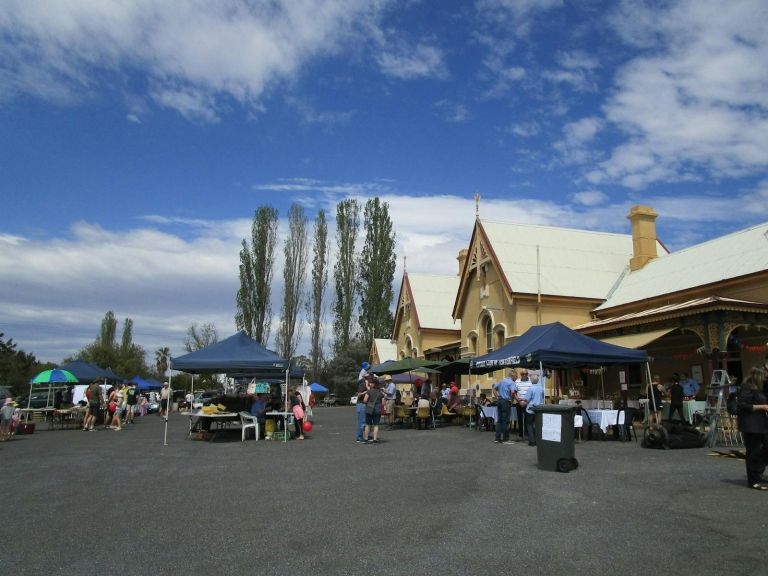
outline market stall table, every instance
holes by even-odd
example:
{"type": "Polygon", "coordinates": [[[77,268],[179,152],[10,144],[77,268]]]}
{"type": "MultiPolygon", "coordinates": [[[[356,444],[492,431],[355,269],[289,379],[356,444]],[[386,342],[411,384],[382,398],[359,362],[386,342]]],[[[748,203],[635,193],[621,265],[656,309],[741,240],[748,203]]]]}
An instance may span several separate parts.
{"type": "Polygon", "coordinates": [[[590,410],[586,410],[592,424],[597,424],[601,429],[606,434],[608,427],[617,425],[618,410],[588,409],[590,410]]]}
{"type": "Polygon", "coordinates": [[[288,428],[293,418],[293,412],[270,411],[265,413],[265,416],[269,418],[273,418],[276,420],[279,418],[283,418],[284,424],[284,442],[287,442],[288,437],[289,433],[288,428]]]}
{"type": "Polygon", "coordinates": [[[217,434],[228,427],[234,421],[239,421],[240,417],[238,413],[228,412],[205,413],[201,412],[189,412],[190,421],[189,436],[191,437],[194,432],[199,432],[210,431],[211,427],[215,425],[215,430],[209,440],[213,441],[217,434]]]}

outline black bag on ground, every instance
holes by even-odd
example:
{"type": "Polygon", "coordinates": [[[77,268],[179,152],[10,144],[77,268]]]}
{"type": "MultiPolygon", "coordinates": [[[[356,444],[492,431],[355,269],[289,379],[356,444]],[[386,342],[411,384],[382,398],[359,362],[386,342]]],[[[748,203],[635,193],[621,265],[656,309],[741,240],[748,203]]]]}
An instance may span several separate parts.
{"type": "Polygon", "coordinates": [[[699,448],[704,446],[706,441],[706,436],[696,428],[690,425],[674,422],[675,423],[666,422],[663,427],[650,427],[645,430],[642,446],[645,448],[666,449],[676,449],[699,448]]]}

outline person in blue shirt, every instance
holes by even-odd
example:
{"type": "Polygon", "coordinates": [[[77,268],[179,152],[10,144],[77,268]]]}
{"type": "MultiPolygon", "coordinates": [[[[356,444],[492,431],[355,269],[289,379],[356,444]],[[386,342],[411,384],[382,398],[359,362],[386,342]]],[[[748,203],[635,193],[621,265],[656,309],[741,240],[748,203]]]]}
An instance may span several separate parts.
{"type": "Polygon", "coordinates": [[[545,403],[545,395],[544,390],[539,381],[539,376],[533,373],[530,378],[531,384],[527,392],[527,405],[525,409],[525,425],[527,433],[529,446],[535,446],[536,442],[535,427],[535,414],[533,410],[534,407],[545,403]]]}
{"type": "Polygon", "coordinates": [[[250,411],[251,415],[256,417],[260,425],[260,430],[264,430],[265,426],[267,406],[267,401],[262,393],[256,395],[250,411]]]}
{"type": "Polygon", "coordinates": [[[511,404],[517,391],[517,387],[512,377],[515,371],[510,371],[507,376],[493,386],[492,392],[497,402],[497,417],[495,435],[495,443],[500,443],[513,444],[514,442],[509,440],[511,409],[511,404]]]}
{"type": "Polygon", "coordinates": [[[683,388],[683,392],[686,399],[690,399],[695,397],[700,387],[700,385],[695,379],[691,377],[684,371],[681,383],[683,388]]]}

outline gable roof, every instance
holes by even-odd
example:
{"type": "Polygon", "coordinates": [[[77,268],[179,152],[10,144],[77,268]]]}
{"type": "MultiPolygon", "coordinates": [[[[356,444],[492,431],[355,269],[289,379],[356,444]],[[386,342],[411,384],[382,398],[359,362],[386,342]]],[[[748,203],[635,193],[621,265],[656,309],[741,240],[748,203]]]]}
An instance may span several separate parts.
{"type": "Polygon", "coordinates": [[[454,276],[407,273],[404,273],[394,321],[393,338],[397,333],[397,328],[402,319],[402,305],[404,294],[410,302],[412,318],[416,320],[416,325],[421,329],[460,330],[460,321],[453,319],[451,312],[459,285],[459,278],[454,276]]]}
{"type": "MultiPolygon", "coordinates": [[[[604,300],[620,276],[628,267],[633,254],[633,243],[631,234],[619,234],[548,226],[512,223],[478,218],[470,245],[470,251],[462,278],[460,292],[455,302],[454,313],[458,312],[459,299],[464,291],[474,242],[483,242],[491,258],[495,263],[509,293],[526,294],[537,294],[540,289],[542,295],[604,300]]],[[[668,251],[662,243],[657,241],[657,252],[661,261],[668,251]]]]}
{"type": "Polygon", "coordinates": [[[374,344],[375,350],[380,364],[390,360],[397,360],[397,348],[395,343],[388,339],[384,339],[374,338],[374,344]]]}
{"type": "Polygon", "coordinates": [[[672,253],[665,257],[650,261],[641,269],[624,274],[606,300],[595,310],[601,310],[732,279],[760,272],[768,271],[768,223],[763,223],[672,253]]]}

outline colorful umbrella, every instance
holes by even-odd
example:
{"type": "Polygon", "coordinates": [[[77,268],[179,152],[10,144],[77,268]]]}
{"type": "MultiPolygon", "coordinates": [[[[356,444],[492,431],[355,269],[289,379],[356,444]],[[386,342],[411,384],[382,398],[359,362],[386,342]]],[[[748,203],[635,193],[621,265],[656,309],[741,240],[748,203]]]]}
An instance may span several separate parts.
{"type": "Polygon", "coordinates": [[[33,377],[29,384],[50,383],[77,382],[79,381],[73,374],[66,370],[56,369],[46,370],[33,377]]]}

